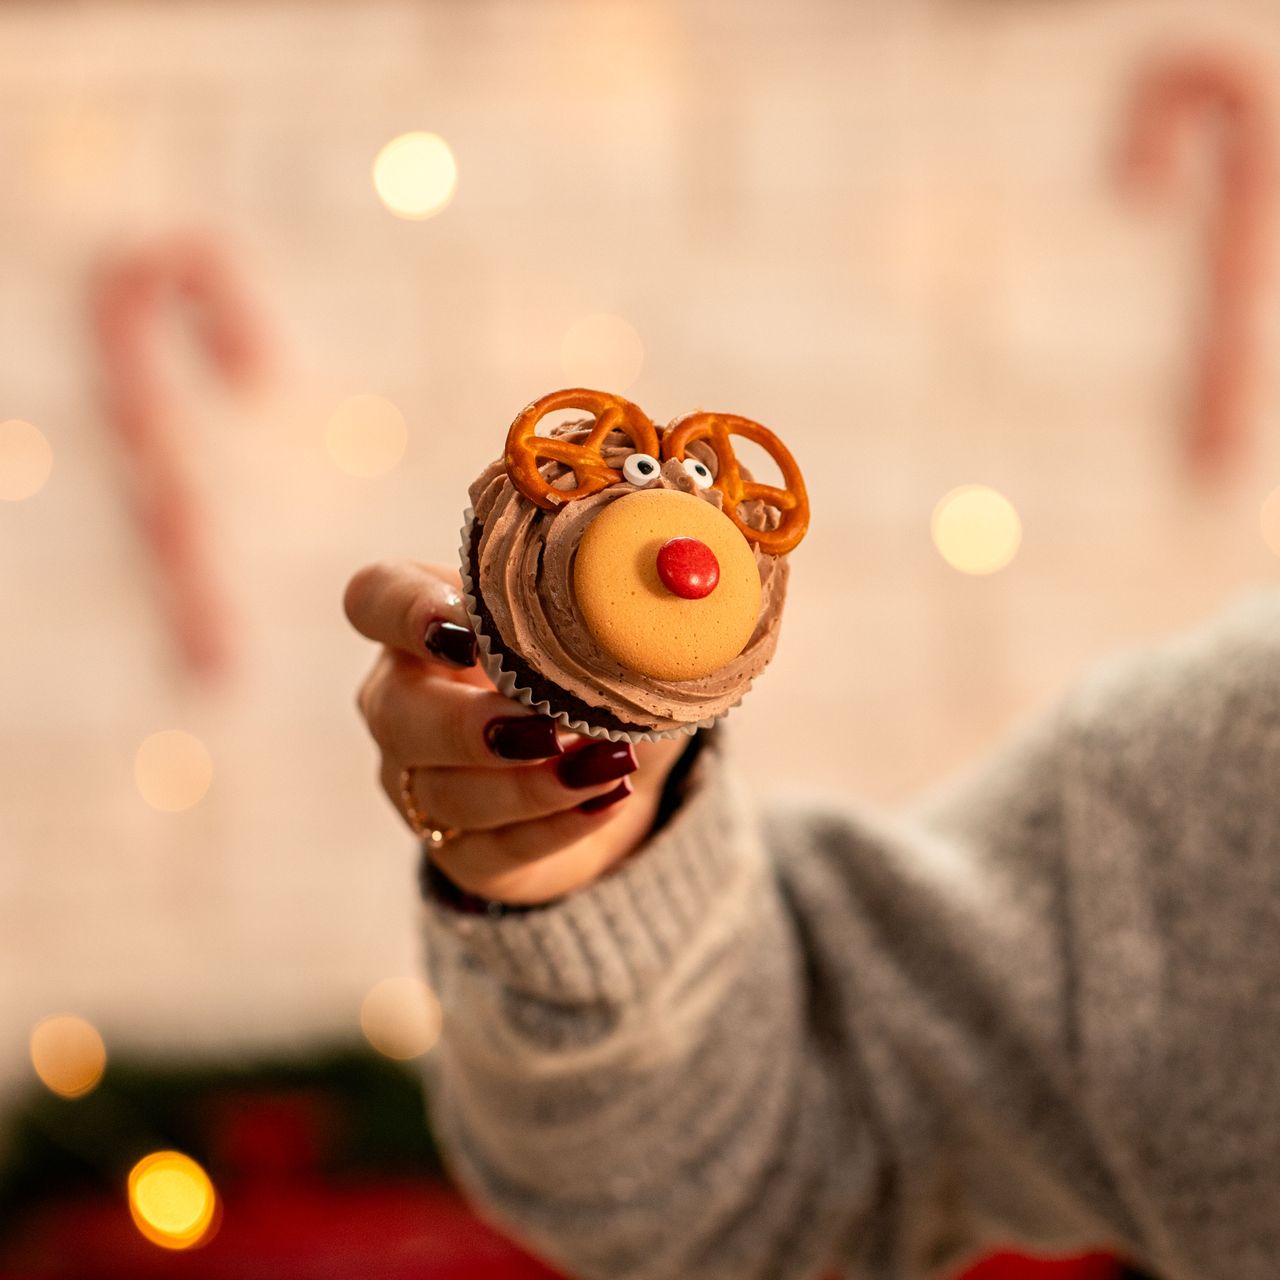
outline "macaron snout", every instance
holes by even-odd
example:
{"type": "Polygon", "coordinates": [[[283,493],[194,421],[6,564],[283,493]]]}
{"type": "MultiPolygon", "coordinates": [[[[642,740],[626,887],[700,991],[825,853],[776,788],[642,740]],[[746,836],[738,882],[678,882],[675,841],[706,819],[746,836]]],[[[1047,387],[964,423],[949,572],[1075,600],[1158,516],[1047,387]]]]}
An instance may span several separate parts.
{"type": "Polygon", "coordinates": [[[697,680],[717,672],[741,653],[755,631],[761,605],[761,578],[753,549],[719,506],[689,492],[654,485],[630,493],[605,506],[586,527],[576,549],[573,567],[576,606],[594,641],[627,669],[660,680],[697,680]]]}

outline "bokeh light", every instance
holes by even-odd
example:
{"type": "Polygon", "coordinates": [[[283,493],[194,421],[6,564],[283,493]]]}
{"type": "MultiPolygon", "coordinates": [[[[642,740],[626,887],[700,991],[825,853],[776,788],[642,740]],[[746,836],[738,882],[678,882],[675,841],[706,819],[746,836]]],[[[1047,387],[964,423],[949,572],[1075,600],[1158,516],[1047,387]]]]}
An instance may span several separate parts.
{"type": "Polygon", "coordinates": [[[52,449],[45,435],[34,425],[17,418],[0,422],[0,501],[19,501],[29,498],[41,490],[49,478],[53,461],[52,449]]]}
{"type": "Polygon", "coordinates": [[[213,772],[211,757],[205,745],[194,736],[179,729],[156,732],[144,740],[137,750],[134,765],[135,784],[144,801],[153,808],[165,812],[178,812],[194,806],[205,796],[211,784],[213,772]]]}
{"type": "Polygon", "coordinates": [[[962,486],[950,491],[937,503],[932,516],[932,536],[937,549],[947,563],[962,572],[974,575],[991,574],[1005,567],[1017,553],[1022,537],[1021,521],[1012,503],[1000,493],[988,487],[974,484],[962,486]]]}
{"type": "Polygon", "coordinates": [[[407,446],[408,431],[404,416],[392,401],[376,394],[364,394],[347,399],[333,412],[326,427],[325,444],[331,459],[340,470],[359,478],[372,478],[386,473],[400,462],[407,446]]]}
{"type": "Polygon", "coordinates": [[[365,1037],[377,1051],[392,1059],[405,1060],[421,1056],[430,1050],[438,1038],[441,1027],[441,1012],[438,1000],[425,981],[412,975],[385,979],[373,987],[363,1000],[359,1020],[365,1037]]]}
{"type": "Polygon", "coordinates": [[[103,1075],[106,1063],[106,1050],[102,1039],[95,1027],[82,1017],[69,1014],[60,1014],[43,1018],[31,1031],[29,1046],[31,1060],[37,1076],[48,1089],[62,1097],[72,1099],[84,1096],[97,1086],[103,1075]]]}
{"type": "Polygon", "coordinates": [[[447,143],[438,134],[416,131],[400,135],[385,144],[376,157],[373,168],[374,185],[380,198],[389,211],[402,218],[418,220],[427,218],[442,211],[450,202],[456,189],[457,171],[455,159],[447,143]]]}
{"type": "Polygon", "coordinates": [[[139,1231],[150,1241],[164,1248],[179,1250],[191,1248],[207,1239],[214,1225],[218,1204],[216,1192],[206,1172],[196,1161],[177,1151],[165,1150],[149,1154],[136,1163],[128,1175],[128,1198],[131,1215],[139,1231]]]}
{"type": "Polygon", "coordinates": [[[1260,528],[1265,543],[1274,554],[1280,555],[1280,487],[1269,494],[1262,504],[1260,512],[1260,528]]]}
{"type": "Polygon", "coordinates": [[[561,365],[568,385],[618,392],[623,392],[632,385],[640,374],[644,361],[644,348],[639,333],[625,320],[613,314],[595,313],[577,319],[564,333],[561,343],[561,365]]]}

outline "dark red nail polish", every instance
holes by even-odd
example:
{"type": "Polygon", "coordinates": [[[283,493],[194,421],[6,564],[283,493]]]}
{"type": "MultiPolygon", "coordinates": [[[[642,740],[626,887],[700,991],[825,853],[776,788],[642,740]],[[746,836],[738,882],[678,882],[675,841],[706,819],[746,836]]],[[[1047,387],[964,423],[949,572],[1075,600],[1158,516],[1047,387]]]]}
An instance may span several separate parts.
{"type": "Polygon", "coordinates": [[[475,665],[477,660],[477,643],[475,635],[469,628],[441,619],[433,619],[426,627],[424,635],[424,646],[433,656],[458,667],[470,667],[475,665]]]}
{"type": "Polygon", "coordinates": [[[593,797],[577,806],[579,812],[586,814],[595,814],[603,811],[620,802],[632,793],[634,789],[630,778],[624,778],[616,787],[601,795],[593,797]]]}
{"type": "Polygon", "coordinates": [[[639,767],[631,744],[599,741],[564,756],[556,765],[557,776],[566,787],[577,789],[597,785],[623,777],[639,767]]]}
{"type": "Polygon", "coordinates": [[[513,717],[500,717],[490,721],[484,729],[485,740],[492,753],[503,759],[517,761],[544,759],[562,754],[563,750],[558,741],[556,733],[556,721],[551,717],[540,715],[513,717]]]}

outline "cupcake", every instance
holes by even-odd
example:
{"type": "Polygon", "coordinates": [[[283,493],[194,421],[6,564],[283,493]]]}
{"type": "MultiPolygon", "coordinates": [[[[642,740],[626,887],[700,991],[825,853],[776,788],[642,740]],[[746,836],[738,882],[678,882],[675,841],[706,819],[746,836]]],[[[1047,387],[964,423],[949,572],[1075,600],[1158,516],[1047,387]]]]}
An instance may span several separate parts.
{"type": "Polygon", "coordinates": [[[734,415],[695,411],[658,429],[637,405],[610,393],[572,388],[551,393],[522,409],[509,430],[504,457],[488,466],[470,488],[460,551],[465,598],[487,672],[499,690],[581,734],[616,740],[652,739],[690,733],[715,721],[739,702],[776,649],[790,553],[807,531],[808,505],[802,477],[790,453],[767,427],[734,415]],[[735,435],[764,446],[781,468],[785,489],[755,483],[733,455],[735,435]],[[569,409],[586,415],[538,434],[543,417],[569,409]]]}

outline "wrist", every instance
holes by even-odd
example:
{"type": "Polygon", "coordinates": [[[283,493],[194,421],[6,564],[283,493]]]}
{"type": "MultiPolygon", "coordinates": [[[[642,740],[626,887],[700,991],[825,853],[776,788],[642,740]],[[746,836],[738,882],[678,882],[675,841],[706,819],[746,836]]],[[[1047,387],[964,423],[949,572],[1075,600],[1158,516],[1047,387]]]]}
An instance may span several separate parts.
{"type": "Polygon", "coordinates": [[[509,915],[525,913],[550,905],[552,902],[523,904],[507,903],[485,898],[465,890],[449,878],[431,858],[425,844],[421,849],[418,880],[421,896],[443,905],[460,914],[480,916],[495,919],[509,915]]]}

